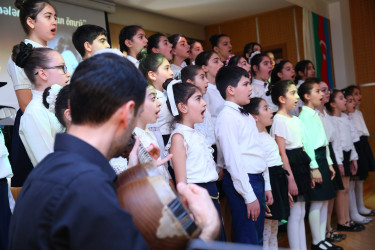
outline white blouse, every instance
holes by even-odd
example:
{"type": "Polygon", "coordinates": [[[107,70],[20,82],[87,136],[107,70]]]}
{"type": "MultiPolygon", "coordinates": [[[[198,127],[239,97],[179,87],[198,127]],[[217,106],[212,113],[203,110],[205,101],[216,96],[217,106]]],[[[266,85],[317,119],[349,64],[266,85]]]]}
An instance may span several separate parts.
{"type": "Polygon", "coordinates": [[[351,131],[352,138],[354,143],[359,141],[360,140],[360,136],[361,136],[360,132],[357,128],[354,123],[355,115],[354,117],[351,115],[350,114],[348,115],[344,113],[340,114],[345,117],[349,120],[351,131]]]}
{"type": "Polygon", "coordinates": [[[335,135],[332,145],[333,148],[335,153],[336,159],[338,165],[341,165],[344,159],[343,156],[343,151],[350,151],[351,149],[350,161],[354,160],[358,160],[358,155],[355,149],[351,133],[351,129],[350,122],[347,116],[342,113],[340,117],[335,116],[331,116],[332,123],[338,133],[333,134],[335,135]]]}
{"type": "Polygon", "coordinates": [[[127,55],[126,58],[127,59],[131,62],[133,63],[136,68],[139,68],[139,64],[140,64],[139,60],[138,60],[135,58],[131,56],[127,55]]]}
{"type": "Polygon", "coordinates": [[[11,178],[13,175],[12,170],[8,157],[9,154],[6,146],[4,136],[2,131],[0,128],[0,179],[7,178],[11,178]]]}
{"type": "MultiPolygon", "coordinates": [[[[152,132],[150,132],[146,127],[146,130],[144,130],[138,127],[135,127],[134,132],[138,137],[143,146],[146,148],[151,145],[152,142],[155,145],[159,144],[158,143],[156,138],[152,132]]],[[[160,175],[163,176],[166,181],[170,181],[168,180],[172,178],[171,177],[166,166],[162,165],[157,168],[159,172],[160,175]]],[[[160,157],[157,159],[160,160],[164,152],[162,151],[160,151],[160,157]]]]}
{"type": "Polygon", "coordinates": [[[159,118],[158,118],[155,126],[159,127],[160,133],[163,135],[167,135],[171,134],[172,129],[171,126],[174,119],[174,118],[168,108],[166,103],[167,99],[164,93],[158,90],[156,90],[157,97],[161,103],[161,106],[159,114],[159,118]]]}
{"type": "Polygon", "coordinates": [[[211,115],[213,126],[215,127],[217,117],[223,108],[225,100],[223,98],[217,88],[216,85],[209,83],[208,86],[206,94],[203,97],[207,104],[207,108],[209,111],[211,115]]]}
{"type": "Polygon", "coordinates": [[[351,120],[353,123],[355,127],[359,134],[359,136],[369,136],[369,132],[365,122],[363,116],[362,112],[360,110],[356,109],[354,112],[349,114],[349,115],[352,119],[351,120]]]}
{"type": "Polygon", "coordinates": [[[273,119],[273,123],[271,128],[270,133],[274,139],[276,135],[285,139],[285,148],[288,150],[296,149],[297,148],[301,148],[303,145],[303,126],[300,120],[296,117],[295,116],[289,117],[283,116],[285,115],[276,114],[273,119]]]}
{"type": "Polygon", "coordinates": [[[266,90],[266,85],[268,84],[260,80],[256,79],[252,79],[251,85],[252,89],[252,91],[251,98],[256,97],[263,98],[263,95],[264,97],[266,90]]]}
{"type": "Polygon", "coordinates": [[[128,164],[127,159],[121,156],[120,157],[114,158],[112,158],[109,162],[109,163],[117,175],[118,175],[124,171],[128,169],[128,164]]]}
{"type": "Polygon", "coordinates": [[[325,109],[324,109],[322,114],[319,110],[316,110],[321,119],[322,122],[325,130],[328,141],[331,142],[333,141],[335,136],[336,132],[335,126],[333,125],[332,116],[328,115],[325,109]]]}
{"type": "Polygon", "coordinates": [[[267,167],[281,166],[283,163],[280,155],[278,146],[274,138],[273,138],[266,132],[261,132],[260,135],[260,139],[263,144],[263,149],[265,152],[265,160],[266,158],[267,167]]]}
{"type": "Polygon", "coordinates": [[[186,149],[186,171],[187,183],[206,183],[216,181],[218,178],[218,174],[216,170],[216,165],[212,155],[213,151],[210,145],[208,145],[203,134],[197,130],[191,128],[182,124],[177,123],[176,126],[171,135],[171,137],[165,149],[167,152],[170,149],[172,136],[177,133],[182,135],[184,138],[184,146],[186,149]]]}
{"type": "Polygon", "coordinates": [[[186,63],[185,61],[180,65],[182,66],[179,66],[175,64],[171,64],[170,67],[172,71],[174,74],[173,78],[176,79],[176,78],[179,79],[181,78],[181,70],[188,65],[186,63]]]}
{"type": "Polygon", "coordinates": [[[203,123],[198,123],[194,125],[194,128],[201,131],[205,136],[206,140],[209,145],[214,145],[216,142],[215,134],[214,129],[214,125],[212,119],[211,114],[208,109],[207,108],[204,114],[204,119],[203,123]]]}
{"type": "MultiPolygon", "coordinates": [[[[23,68],[18,67],[14,62],[10,56],[8,63],[7,70],[12,80],[13,84],[15,90],[24,89],[34,89],[34,86],[27,77],[25,73],[23,68]]],[[[45,47],[31,40],[27,39],[23,40],[26,44],[30,43],[34,48],[45,47]]]]}
{"type": "Polygon", "coordinates": [[[42,103],[42,98],[43,92],[32,90],[33,97],[31,101],[26,108],[24,113],[21,118],[20,122],[19,133],[21,139],[24,145],[30,159],[34,167],[47,155],[53,151],[54,142],[56,134],[64,131],[63,127],[57,119],[54,113],[50,112],[42,103]]]}
{"type": "Polygon", "coordinates": [[[248,174],[263,174],[265,182],[265,190],[271,190],[269,179],[268,170],[265,158],[265,154],[257,127],[254,118],[250,115],[241,114],[239,110],[240,106],[230,101],[226,101],[223,109],[219,115],[215,127],[216,143],[219,158],[219,151],[224,161],[224,167],[230,174],[235,189],[243,198],[246,204],[253,202],[257,199],[249,182],[248,174]]]}

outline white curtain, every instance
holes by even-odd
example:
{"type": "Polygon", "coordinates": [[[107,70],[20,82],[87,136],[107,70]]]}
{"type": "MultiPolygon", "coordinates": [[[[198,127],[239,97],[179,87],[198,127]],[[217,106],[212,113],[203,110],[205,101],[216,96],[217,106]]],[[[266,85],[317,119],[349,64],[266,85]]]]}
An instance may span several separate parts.
{"type": "Polygon", "coordinates": [[[302,18],[303,26],[302,25],[303,31],[303,37],[304,51],[305,59],[311,60],[316,67],[315,48],[314,41],[313,22],[312,17],[312,13],[309,9],[303,8],[303,14],[302,18]]]}

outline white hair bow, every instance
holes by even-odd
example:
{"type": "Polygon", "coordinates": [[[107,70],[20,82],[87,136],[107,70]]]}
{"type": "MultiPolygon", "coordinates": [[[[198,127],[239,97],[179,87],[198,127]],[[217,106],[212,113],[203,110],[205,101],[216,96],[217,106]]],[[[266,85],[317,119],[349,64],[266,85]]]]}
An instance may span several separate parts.
{"type": "Polygon", "coordinates": [[[53,84],[50,89],[48,97],[46,99],[47,103],[49,104],[49,108],[48,108],[50,112],[55,113],[55,107],[56,99],[58,94],[62,88],[62,86],[57,84],[53,84]]]}
{"type": "Polygon", "coordinates": [[[251,61],[251,60],[255,55],[260,54],[262,53],[259,51],[254,51],[251,55],[249,59],[249,64],[252,64],[250,63],[251,61]]]}
{"type": "Polygon", "coordinates": [[[179,114],[175,101],[173,90],[173,85],[180,83],[181,83],[181,80],[173,80],[168,84],[167,89],[167,94],[171,109],[173,117],[174,116],[180,115],[179,114]]]}

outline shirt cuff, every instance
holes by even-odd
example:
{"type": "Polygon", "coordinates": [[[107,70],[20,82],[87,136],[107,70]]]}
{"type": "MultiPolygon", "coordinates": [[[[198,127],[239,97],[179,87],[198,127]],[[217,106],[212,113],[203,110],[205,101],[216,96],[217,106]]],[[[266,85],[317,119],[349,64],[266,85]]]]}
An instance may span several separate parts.
{"type": "Polygon", "coordinates": [[[266,181],[265,184],[265,191],[271,191],[272,190],[271,187],[270,182],[266,181]]]}
{"type": "Polygon", "coordinates": [[[247,204],[254,202],[256,199],[257,201],[257,198],[254,192],[252,191],[251,193],[245,194],[245,197],[243,197],[246,205],[247,204]]]}
{"type": "Polygon", "coordinates": [[[319,166],[316,161],[317,160],[312,160],[310,163],[310,167],[311,169],[315,169],[319,168],[319,166]]]}

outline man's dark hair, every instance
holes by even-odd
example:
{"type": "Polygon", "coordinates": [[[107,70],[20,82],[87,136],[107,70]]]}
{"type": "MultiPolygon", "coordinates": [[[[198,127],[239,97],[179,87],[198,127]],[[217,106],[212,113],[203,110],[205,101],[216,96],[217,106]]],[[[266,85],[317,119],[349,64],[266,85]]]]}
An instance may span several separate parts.
{"type": "Polygon", "coordinates": [[[120,107],[124,104],[130,101],[135,101],[135,106],[134,111],[137,115],[138,108],[144,103],[146,88],[146,80],[131,62],[120,56],[109,53],[104,53],[92,57],[79,64],[75,71],[71,80],[70,89],[70,93],[71,115],[73,124],[100,124],[108,120],[116,111],[120,107]]]}
{"type": "Polygon", "coordinates": [[[249,76],[248,72],[244,69],[237,66],[225,66],[227,67],[222,67],[218,72],[215,79],[216,79],[216,86],[224,100],[225,98],[226,100],[226,90],[228,86],[238,87],[238,82],[241,80],[242,76],[249,78],[249,76]]]}
{"type": "Polygon", "coordinates": [[[88,25],[83,25],[77,28],[75,32],[73,33],[72,37],[72,41],[76,49],[80,54],[83,58],[85,54],[84,42],[89,42],[91,45],[93,42],[98,36],[103,35],[107,36],[107,33],[105,29],[99,26],[95,25],[87,24],[88,25]]]}

